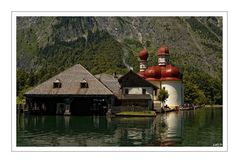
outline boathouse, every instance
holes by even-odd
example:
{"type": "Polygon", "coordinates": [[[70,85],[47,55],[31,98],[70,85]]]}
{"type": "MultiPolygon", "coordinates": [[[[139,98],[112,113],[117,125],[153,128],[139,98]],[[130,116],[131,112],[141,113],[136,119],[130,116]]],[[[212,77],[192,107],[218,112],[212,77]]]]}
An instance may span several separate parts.
{"type": "Polygon", "coordinates": [[[94,76],[81,65],[77,64],[53,77],[25,93],[26,101],[28,108],[31,113],[35,113],[69,115],[88,115],[97,114],[104,115],[107,111],[114,103],[114,94],[103,84],[94,76]]]}

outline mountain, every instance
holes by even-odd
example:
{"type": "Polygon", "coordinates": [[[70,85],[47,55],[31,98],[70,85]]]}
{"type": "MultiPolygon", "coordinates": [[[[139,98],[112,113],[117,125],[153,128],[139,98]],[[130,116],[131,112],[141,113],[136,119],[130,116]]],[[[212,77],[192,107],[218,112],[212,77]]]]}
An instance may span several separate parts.
{"type": "MultiPolygon", "coordinates": [[[[157,64],[157,49],[163,43],[169,46],[171,63],[181,68],[184,74],[185,91],[198,90],[203,99],[212,102],[218,101],[214,96],[216,93],[220,100],[216,103],[221,103],[222,95],[222,17],[17,17],[17,66],[18,74],[25,74],[26,81],[22,84],[18,84],[20,88],[23,85],[32,86],[47,79],[53,75],[77,63],[83,64],[92,74],[103,73],[125,73],[131,66],[136,72],[139,70],[138,53],[143,47],[147,47],[150,55],[148,63],[150,65],[157,64]]],[[[190,94],[187,93],[188,97],[190,103],[190,94]]]]}

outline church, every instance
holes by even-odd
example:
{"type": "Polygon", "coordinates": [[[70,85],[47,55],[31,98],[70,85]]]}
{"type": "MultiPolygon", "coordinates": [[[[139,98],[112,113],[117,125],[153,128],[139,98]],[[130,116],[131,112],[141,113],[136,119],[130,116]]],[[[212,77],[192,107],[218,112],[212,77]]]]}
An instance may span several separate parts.
{"type": "Polygon", "coordinates": [[[169,61],[170,56],[169,53],[169,48],[165,45],[161,45],[158,50],[158,65],[151,66],[147,67],[147,60],[149,55],[146,49],[143,49],[143,50],[139,52],[140,64],[140,70],[138,73],[141,77],[158,87],[159,89],[155,92],[153,101],[154,103],[154,107],[156,108],[161,106],[159,101],[158,100],[159,91],[160,89],[164,89],[168,91],[169,96],[167,100],[166,101],[166,105],[167,105],[171,108],[172,108],[183,105],[184,101],[184,91],[182,78],[182,74],[178,68],[170,64],[169,61]]]}

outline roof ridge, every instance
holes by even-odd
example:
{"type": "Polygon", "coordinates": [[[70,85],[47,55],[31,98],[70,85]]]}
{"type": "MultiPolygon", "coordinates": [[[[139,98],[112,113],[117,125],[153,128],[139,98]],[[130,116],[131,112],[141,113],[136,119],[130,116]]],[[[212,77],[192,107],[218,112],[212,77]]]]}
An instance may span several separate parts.
{"type": "Polygon", "coordinates": [[[24,93],[26,93],[36,88],[42,84],[49,81],[54,78],[54,77],[59,75],[59,74],[63,73],[68,70],[76,66],[78,64],[76,64],[74,65],[70,67],[69,67],[61,72],[60,72],[49,78],[39,84],[35,86],[30,90],[26,92],[24,93]]]}
{"type": "Polygon", "coordinates": [[[113,94],[110,89],[109,89],[84,67],[80,64],[76,64],[55,75],[51,77],[47,80],[39,84],[35,87],[29,91],[24,94],[26,95],[76,95],[85,95],[83,94],[92,95],[111,95],[113,94]],[[53,82],[55,78],[56,78],[60,79],[62,83],[62,87],[57,91],[57,90],[53,88],[52,83],[53,82]],[[80,85],[78,82],[83,79],[90,83],[90,87],[79,90],[80,85]]]}

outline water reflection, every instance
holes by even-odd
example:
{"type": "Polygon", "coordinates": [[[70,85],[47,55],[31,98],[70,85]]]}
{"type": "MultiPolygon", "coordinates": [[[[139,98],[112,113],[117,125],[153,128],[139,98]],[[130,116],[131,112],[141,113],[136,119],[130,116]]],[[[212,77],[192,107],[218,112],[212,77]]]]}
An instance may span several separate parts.
{"type": "Polygon", "coordinates": [[[128,118],[113,118],[111,121],[112,125],[115,126],[116,130],[115,134],[113,135],[119,138],[119,145],[122,146],[137,146],[142,145],[140,146],[146,145],[150,145],[153,140],[154,142],[154,133],[152,129],[154,118],[150,117],[146,117],[146,118],[141,117],[135,118],[132,117],[128,118]]]}
{"type": "Polygon", "coordinates": [[[159,130],[163,132],[160,133],[161,137],[160,145],[163,146],[174,146],[178,144],[182,143],[182,117],[182,112],[176,112],[174,113],[164,114],[161,118],[161,130],[159,130]]]}
{"type": "Polygon", "coordinates": [[[22,114],[17,116],[17,145],[20,146],[204,146],[210,146],[214,143],[222,143],[222,113],[221,109],[216,110],[214,109],[208,110],[175,112],[158,115],[155,118],[149,117],[109,118],[102,116],[90,116],[86,117],[72,116],[42,116],[26,115],[22,114]],[[205,140],[205,136],[209,136],[211,136],[205,140]]]}

